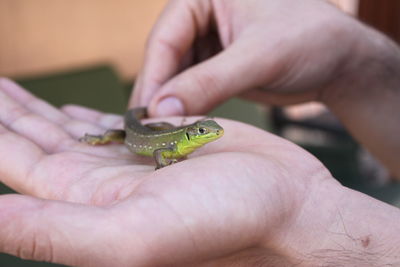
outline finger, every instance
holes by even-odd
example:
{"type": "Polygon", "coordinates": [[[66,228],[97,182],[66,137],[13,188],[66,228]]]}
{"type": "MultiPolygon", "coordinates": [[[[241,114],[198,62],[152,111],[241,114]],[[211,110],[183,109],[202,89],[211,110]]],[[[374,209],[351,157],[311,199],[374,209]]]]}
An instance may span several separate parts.
{"type": "Polygon", "coordinates": [[[34,181],[28,179],[30,173],[38,162],[44,158],[47,154],[31,141],[12,132],[7,129],[0,124],[0,181],[16,191],[22,193],[30,193],[33,186],[34,181]]]}
{"type": "Polygon", "coordinates": [[[22,105],[17,102],[1,90],[0,91],[0,123],[7,128],[15,132],[25,138],[27,138],[32,141],[48,153],[52,153],[63,150],[71,145],[74,141],[69,134],[60,127],[40,115],[28,110],[22,105]]]}
{"type": "Polygon", "coordinates": [[[18,195],[2,195],[0,199],[0,251],[5,253],[14,255],[21,258],[65,264],[69,266],[96,266],[100,265],[107,266],[115,265],[122,266],[119,258],[113,255],[119,255],[116,243],[110,242],[116,238],[112,235],[118,234],[117,228],[112,226],[112,220],[107,219],[109,215],[105,209],[57,201],[50,201],[18,195]],[[114,259],[114,263],[109,260],[114,259]]]}
{"type": "MultiPolygon", "coordinates": [[[[186,261],[196,255],[197,250],[192,239],[187,237],[187,227],[177,227],[176,215],[164,211],[157,206],[160,202],[151,197],[142,197],[136,201],[130,202],[125,204],[133,204],[133,207],[124,207],[115,211],[110,208],[102,208],[58,201],[45,200],[19,195],[2,195],[0,199],[0,251],[9,254],[25,259],[64,264],[70,266],[153,266],[176,265],[183,266],[186,261]],[[170,254],[178,249],[186,253],[170,254]],[[151,206],[152,211],[147,210],[143,205],[151,206]],[[190,252],[190,258],[185,255],[190,252]],[[154,212],[155,208],[158,212],[154,212]]],[[[206,254],[202,249],[200,257],[206,254]]],[[[206,250],[207,254],[212,248],[206,250]]]]}
{"type": "Polygon", "coordinates": [[[62,107],[62,111],[72,118],[76,120],[80,120],[80,121],[89,123],[95,126],[103,128],[104,130],[113,129],[122,129],[123,127],[122,117],[119,115],[105,113],[89,108],[81,106],[75,105],[66,105],[62,107]]]}
{"type": "Polygon", "coordinates": [[[221,102],[248,89],[258,87],[268,80],[265,74],[253,70],[271,70],[269,75],[274,77],[274,67],[275,62],[271,55],[271,60],[263,66],[255,66],[261,64],[257,53],[251,53],[243,58],[243,51],[248,51],[253,48],[246,42],[236,42],[219,54],[199,64],[192,67],[171,79],[156,93],[151,101],[149,108],[149,112],[151,116],[162,116],[181,115],[182,106],[185,114],[193,115],[196,114],[203,114],[208,111],[221,102]]]}
{"type": "Polygon", "coordinates": [[[177,73],[184,57],[193,43],[197,35],[200,35],[206,31],[209,23],[209,18],[211,10],[210,1],[170,1],[154,28],[149,38],[144,61],[144,66],[141,72],[134,90],[134,94],[130,102],[130,106],[147,106],[155,92],[170,78],[177,73]]]}
{"type": "Polygon", "coordinates": [[[14,101],[33,113],[38,115],[44,118],[53,123],[58,125],[66,131],[70,135],[76,140],[87,132],[98,133],[102,133],[103,132],[102,128],[82,121],[72,120],[67,114],[62,112],[58,109],[46,102],[41,99],[36,97],[24,89],[14,82],[8,79],[4,78],[0,78],[0,89],[13,99],[14,101]]]}
{"type": "Polygon", "coordinates": [[[56,124],[63,125],[69,118],[58,109],[27,91],[20,86],[16,83],[8,79],[4,78],[0,78],[0,89],[5,93],[17,103],[29,110],[39,115],[56,124]]]}

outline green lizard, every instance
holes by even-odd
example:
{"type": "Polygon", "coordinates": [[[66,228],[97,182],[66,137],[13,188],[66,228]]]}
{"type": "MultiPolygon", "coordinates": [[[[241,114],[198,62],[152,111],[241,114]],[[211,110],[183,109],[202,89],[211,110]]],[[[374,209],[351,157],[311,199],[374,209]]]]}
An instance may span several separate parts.
{"type": "Polygon", "coordinates": [[[156,170],[176,162],[180,158],[184,157],[205,144],[220,138],[224,132],[223,128],[214,121],[210,119],[206,120],[201,120],[189,125],[177,127],[165,122],[154,123],[142,125],[139,120],[147,117],[147,108],[135,108],[130,110],[125,114],[124,121],[124,130],[108,130],[102,135],[94,135],[86,134],[80,140],[89,144],[94,145],[105,144],[113,142],[125,143],[125,144],[131,152],[141,155],[154,157],[156,164],[156,170]]]}

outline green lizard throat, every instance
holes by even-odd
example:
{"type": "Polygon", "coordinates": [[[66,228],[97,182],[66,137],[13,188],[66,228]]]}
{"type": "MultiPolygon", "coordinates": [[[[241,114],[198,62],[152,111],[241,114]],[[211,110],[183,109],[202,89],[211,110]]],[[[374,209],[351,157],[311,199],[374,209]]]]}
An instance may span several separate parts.
{"type": "Polygon", "coordinates": [[[210,119],[206,120],[201,120],[189,125],[177,127],[165,122],[154,123],[142,125],[139,120],[147,117],[147,108],[136,108],[128,111],[125,115],[125,121],[124,130],[108,130],[102,135],[93,135],[87,134],[83,137],[80,140],[92,145],[106,144],[113,142],[120,142],[125,144],[131,152],[145,156],[153,156],[156,163],[156,169],[164,167],[173,163],[191,153],[196,149],[204,145],[221,137],[224,132],[223,128],[214,121],[210,119]]]}

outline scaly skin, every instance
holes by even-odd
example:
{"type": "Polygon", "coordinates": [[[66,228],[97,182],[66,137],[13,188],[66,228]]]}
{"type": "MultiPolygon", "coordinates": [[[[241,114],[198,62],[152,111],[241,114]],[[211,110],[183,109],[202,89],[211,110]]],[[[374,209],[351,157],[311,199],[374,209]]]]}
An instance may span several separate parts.
{"type": "Polygon", "coordinates": [[[178,127],[165,123],[156,123],[145,125],[140,124],[140,119],[147,117],[147,109],[142,107],[129,110],[125,116],[125,130],[109,130],[105,133],[99,136],[86,134],[81,140],[92,145],[106,144],[112,142],[124,142],[130,151],[139,155],[148,156],[153,156],[157,164],[156,169],[169,165],[186,156],[205,144],[220,138],[224,132],[223,128],[213,120],[201,120],[189,125],[178,127]]]}

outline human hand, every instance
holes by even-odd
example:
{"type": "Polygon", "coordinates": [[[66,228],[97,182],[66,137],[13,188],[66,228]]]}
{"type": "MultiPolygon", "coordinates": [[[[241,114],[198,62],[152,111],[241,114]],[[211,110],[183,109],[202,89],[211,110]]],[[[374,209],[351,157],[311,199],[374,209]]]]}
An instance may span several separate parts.
{"type": "MultiPolygon", "coordinates": [[[[258,262],[280,263],[300,260],[283,253],[296,235],[287,236],[297,222],[299,213],[313,198],[328,188],[341,194],[343,188],[335,182],[325,168],[312,156],[300,148],[282,139],[250,126],[229,120],[218,120],[226,130],[223,138],[199,150],[192,158],[156,171],[152,159],[145,159],[130,154],[123,145],[92,147],[76,140],[86,132],[101,133],[106,129],[121,126],[121,118],[76,106],[68,106],[60,110],[31,95],[9,80],[1,79],[0,84],[0,173],[1,181],[23,195],[4,195],[0,197],[0,251],[28,259],[43,260],[75,266],[188,266],[214,264],[231,267],[233,262],[249,267],[258,262]]],[[[321,241],[312,235],[313,242],[317,245],[321,241]]],[[[324,201],[319,201],[320,208],[324,206],[324,201]]],[[[329,201],[337,198],[333,194],[329,201]]]]}
{"type": "Polygon", "coordinates": [[[203,1],[189,0],[175,0],[170,2],[154,28],[148,42],[144,64],[137,81],[130,106],[148,106],[150,116],[162,116],[205,113],[223,101],[235,95],[264,103],[283,105],[314,100],[320,101],[327,105],[353,136],[381,161],[396,177],[400,177],[400,143],[397,137],[400,130],[398,118],[400,97],[400,51],[398,46],[382,34],[364,25],[340,11],[325,1],[315,0],[294,1],[290,0],[269,1],[259,0],[243,1],[239,0],[203,1]]]}
{"type": "Polygon", "coordinates": [[[130,106],[149,106],[150,114],[154,116],[161,116],[204,113],[223,101],[237,94],[263,103],[278,104],[287,104],[313,100],[324,100],[324,89],[334,91],[336,87],[344,87],[342,83],[350,75],[359,75],[365,80],[365,72],[353,70],[365,64],[365,58],[372,39],[370,30],[352,18],[325,1],[315,0],[292,1],[288,0],[272,1],[254,0],[248,1],[234,0],[211,1],[177,0],[170,2],[154,28],[148,41],[143,68],[139,75],[130,106]]]}

